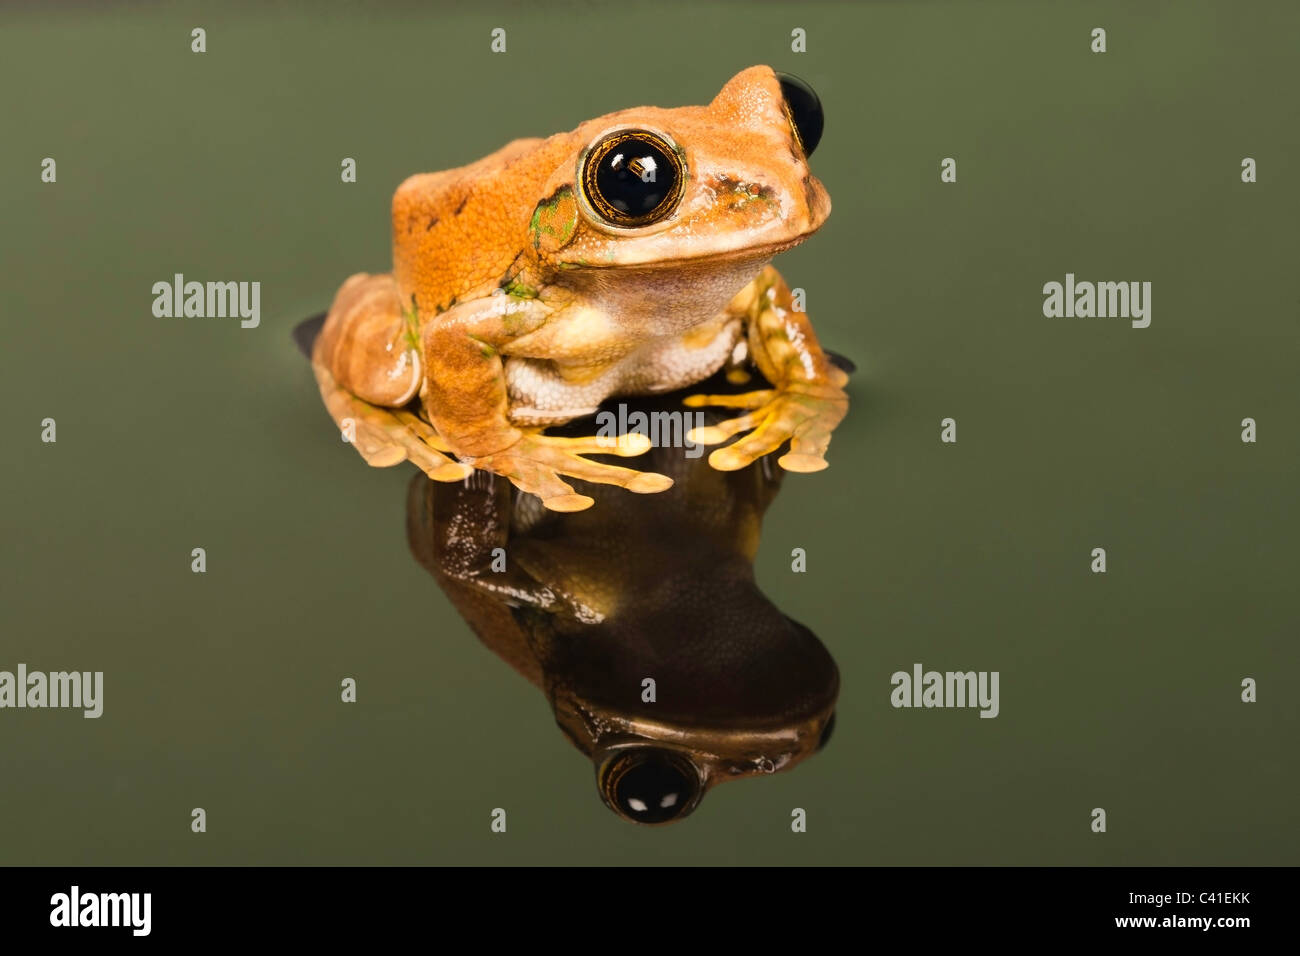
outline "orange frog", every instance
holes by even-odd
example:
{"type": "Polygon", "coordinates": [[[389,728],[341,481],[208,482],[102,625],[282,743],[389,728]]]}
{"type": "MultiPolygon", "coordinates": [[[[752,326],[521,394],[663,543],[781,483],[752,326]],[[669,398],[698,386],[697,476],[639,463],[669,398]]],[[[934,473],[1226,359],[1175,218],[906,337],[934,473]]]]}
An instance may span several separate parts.
{"type": "Polygon", "coordinates": [[[326,406],[364,458],[375,467],[411,460],[435,480],[456,481],[481,468],[503,476],[556,511],[578,511],[593,504],[560,476],[617,485],[638,493],[658,492],[672,485],[669,477],[592,460],[588,455],[638,456],[650,446],[644,435],[577,438],[546,435],[543,428],[592,414],[610,396],[668,392],[700,382],[725,367],[734,379],[751,362],[772,387],[738,395],[691,395],[685,404],[732,406],[744,414],[691,432],[690,440],[713,444],[747,433],[709,456],[712,467],[734,471],[790,442],[778,463],[788,471],[820,471],[832,431],[847,412],[846,374],[833,365],[770,259],[816,232],[830,213],[829,196],[807,165],[824,123],[817,96],[801,81],[759,65],[735,75],[708,106],[668,109],[645,107],[612,113],[545,139],[521,139],[466,167],[410,177],[397,189],[392,206],[394,261],[392,274],[355,274],[340,287],[313,350],[313,366],[326,406]]]}

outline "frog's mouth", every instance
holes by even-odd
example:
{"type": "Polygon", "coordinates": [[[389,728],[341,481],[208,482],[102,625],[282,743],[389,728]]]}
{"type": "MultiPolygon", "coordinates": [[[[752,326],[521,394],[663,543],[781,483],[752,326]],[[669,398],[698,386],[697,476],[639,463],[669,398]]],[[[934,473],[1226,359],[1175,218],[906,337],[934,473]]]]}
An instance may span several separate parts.
{"type": "Polygon", "coordinates": [[[815,228],[796,236],[766,243],[748,244],[729,251],[706,252],[695,256],[686,255],[675,259],[662,260],[662,264],[666,266],[688,264],[692,262],[705,262],[735,260],[768,260],[781,253],[801,244],[815,233],[815,228]]]}
{"type": "Polygon", "coordinates": [[[606,261],[585,261],[566,263],[568,267],[612,270],[628,268],[649,271],[672,270],[695,266],[706,266],[730,262],[741,264],[765,263],[781,253],[799,245],[815,233],[815,228],[796,236],[766,243],[754,243],[740,244],[733,248],[711,249],[698,252],[666,256],[654,255],[649,249],[642,255],[606,261]]]}

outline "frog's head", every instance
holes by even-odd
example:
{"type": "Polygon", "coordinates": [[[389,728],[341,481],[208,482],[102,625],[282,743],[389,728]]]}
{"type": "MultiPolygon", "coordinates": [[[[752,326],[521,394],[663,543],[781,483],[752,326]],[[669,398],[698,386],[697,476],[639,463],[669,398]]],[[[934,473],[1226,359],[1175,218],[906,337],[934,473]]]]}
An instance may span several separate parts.
{"type": "Polygon", "coordinates": [[[721,782],[772,773],[790,768],[825,746],[834,729],[835,715],[832,709],[804,721],[764,733],[756,730],[699,732],[683,737],[678,729],[650,725],[630,727],[591,754],[597,772],[597,786],[603,801],[618,816],[633,823],[656,825],[677,822],[692,813],[709,789],[721,782]]]}
{"type": "Polygon", "coordinates": [[[823,116],[817,96],[801,80],[758,65],[734,76],[708,106],[667,109],[648,107],[621,111],[585,123],[570,136],[576,153],[554,173],[530,222],[530,241],[539,258],[560,269],[655,268],[696,266],[699,277],[708,279],[717,268],[761,264],[816,232],[830,213],[830,200],[824,187],[811,173],[807,160],[821,138],[823,116]]]}
{"type": "Polygon", "coordinates": [[[824,747],[832,732],[839,674],[827,650],[809,629],[782,614],[746,581],[730,581],[728,594],[713,594],[692,618],[676,604],[661,614],[641,607],[633,620],[574,629],[555,637],[548,666],[549,693],[558,725],[595,766],[597,790],[608,809],[629,822],[652,825],[676,822],[693,812],[710,789],[721,783],[789,770],[824,747]]]}

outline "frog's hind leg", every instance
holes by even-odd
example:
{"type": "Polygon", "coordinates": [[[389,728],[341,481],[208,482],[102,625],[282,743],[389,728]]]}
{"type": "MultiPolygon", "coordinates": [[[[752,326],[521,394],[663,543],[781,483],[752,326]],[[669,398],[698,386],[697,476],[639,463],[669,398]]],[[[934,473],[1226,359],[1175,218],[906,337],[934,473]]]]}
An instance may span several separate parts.
{"type": "Polygon", "coordinates": [[[318,363],[312,363],[324,403],[347,441],[351,443],[367,462],[374,467],[390,467],[408,459],[432,478],[443,481],[459,481],[472,473],[473,469],[443,454],[448,448],[432,426],[406,409],[384,408],[364,401],[337,384],[327,368],[318,363]]]}
{"type": "Polygon", "coordinates": [[[392,276],[358,274],[348,279],[338,293],[312,350],[312,365],[324,403],[344,436],[371,466],[386,468],[408,459],[436,480],[457,481],[473,470],[442,453],[450,450],[434,428],[405,407],[417,394],[422,384],[420,355],[413,311],[403,311],[392,276]]]}

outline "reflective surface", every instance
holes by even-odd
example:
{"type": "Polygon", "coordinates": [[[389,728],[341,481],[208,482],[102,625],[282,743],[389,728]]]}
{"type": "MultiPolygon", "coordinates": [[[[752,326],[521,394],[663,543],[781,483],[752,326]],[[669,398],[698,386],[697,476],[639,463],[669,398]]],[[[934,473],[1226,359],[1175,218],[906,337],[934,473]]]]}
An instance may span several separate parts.
{"type": "MultiPolygon", "coordinates": [[[[575,514],[552,513],[505,481],[479,471],[466,482],[440,483],[417,474],[408,493],[408,530],[412,552],[434,577],[483,643],[543,691],[561,730],[596,767],[598,791],[612,811],[641,824],[673,822],[692,812],[704,792],[721,782],[789,769],[817,750],[832,715],[839,682],[834,661],[813,633],[781,612],[759,589],[752,574],[764,514],[779,490],[782,473],[769,458],[734,473],[710,468],[703,446],[653,448],[637,464],[675,479],[671,490],[649,495],[631,494],[616,486],[586,485],[597,506],[575,514]]],[[[623,414],[630,420],[682,413],[682,393],[627,401],[623,414]]],[[[691,416],[691,424],[712,424],[724,416],[712,413],[691,416]]],[[[704,385],[711,392],[729,390],[720,375],[704,385]]]]}

